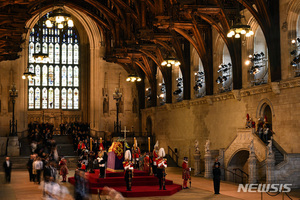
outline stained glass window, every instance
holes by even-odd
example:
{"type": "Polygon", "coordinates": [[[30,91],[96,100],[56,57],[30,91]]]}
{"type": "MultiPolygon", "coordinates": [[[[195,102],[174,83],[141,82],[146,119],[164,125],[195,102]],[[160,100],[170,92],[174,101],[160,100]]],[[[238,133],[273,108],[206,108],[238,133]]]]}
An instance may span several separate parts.
{"type": "Polygon", "coordinates": [[[29,108],[32,109],[34,108],[34,90],[31,86],[29,89],[29,108]]]}
{"type": "Polygon", "coordinates": [[[37,88],[35,90],[35,109],[40,109],[40,90],[41,89],[37,88]]]}
{"type": "Polygon", "coordinates": [[[79,39],[77,31],[75,27],[70,28],[66,27],[60,31],[57,27],[47,28],[45,24],[46,18],[49,14],[49,13],[40,19],[40,20],[31,31],[29,39],[29,46],[28,53],[29,57],[28,61],[29,71],[36,73],[36,78],[28,81],[28,109],[66,109],[70,110],[75,109],[80,109],[80,97],[79,92],[80,80],[79,45],[79,39]],[[48,53],[50,59],[46,59],[37,61],[33,58],[33,53],[48,53]]]}

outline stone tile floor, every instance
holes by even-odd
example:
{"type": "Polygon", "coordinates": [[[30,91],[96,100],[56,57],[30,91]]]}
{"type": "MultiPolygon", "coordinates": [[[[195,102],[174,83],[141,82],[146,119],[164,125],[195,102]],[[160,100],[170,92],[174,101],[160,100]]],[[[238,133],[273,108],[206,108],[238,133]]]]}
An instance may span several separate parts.
{"type": "MultiPolygon", "coordinates": [[[[262,198],[261,197],[261,193],[247,193],[243,192],[239,193],[237,191],[238,185],[226,182],[221,182],[221,186],[220,195],[215,195],[213,192],[213,183],[211,179],[206,179],[202,177],[192,177],[192,187],[189,189],[183,190],[171,196],[165,197],[125,198],[131,200],[165,200],[163,199],[172,200],[180,200],[185,199],[190,200],[211,199],[234,200],[238,199],[253,200],[257,200],[261,199],[267,200],[283,200],[282,194],[272,197],[264,193],[262,198]]],[[[10,184],[3,184],[4,176],[3,172],[0,173],[0,200],[37,200],[42,199],[42,187],[29,181],[28,172],[24,170],[13,170],[12,175],[12,179],[10,184]]],[[[181,173],[181,168],[168,168],[167,173],[167,179],[173,180],[176,184],[182,184],[181,173]]],[[[289,193],[289,194],[293,200],[300,200],[300,189],[296,189],[289,193]]],[[[73,196],[74,188],[71,184],[67,183],[62,183],[62,185],[67,187],[71,195],[73,196]]],[[[99,199],[97,195],[90,195],[90,199],[95,200],[99,199]]],[[[70,170],[70,176],[73,176],[75,170],[70,170]]],[[[284,199],[288,200],[288,196],[284,196],[284,199]]],[[[103,196],[101,196],[101,200],[106,198],[103,196]]],[[[61,181],[61,176],[58,180],[61,181]]]]}

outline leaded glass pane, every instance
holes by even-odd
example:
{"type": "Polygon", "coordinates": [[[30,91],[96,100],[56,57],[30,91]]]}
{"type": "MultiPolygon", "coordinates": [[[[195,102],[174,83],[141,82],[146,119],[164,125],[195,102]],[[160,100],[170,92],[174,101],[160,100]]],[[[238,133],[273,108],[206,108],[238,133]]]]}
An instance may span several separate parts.
{"type": "Polygon", "coordinates": [[[62,69],[62,86],[67,86],[67,70],[66,66],[63,66],[62,69]]]}
{"type": "MultiPolygon", "coordinates": [[[[29,72],[35,73],[34,72],[34,65],[30,65],[29,68],[29,72]]],[[[34,79],[29,79],[29,86],[34,86],[34,79]]]]}
{"type": "Polygon", "coordinates": [[[47,43],[43,43],[43,46],[42,53],[47,53],[48,51],[48,47],[47,43]]]}
{"type": "Polygon", "coordinates": [[[33,109],[34,107],[34,90],[31,86],[29,89],[29,96],[28,94],[29,100],[29,109],[33,109]]]}
{"type": "Polygon", "coordinates": [[[73,51],[72,46],[70,43],[68,46],[68,64],[72,64],[73,58],[73,51]]]}
{"type": "Polygon", "coordinates": [[[48,103],[47,94],[47,89],[44,87],[42,91],[42,107],[43,109],[47,109],[47,101],[48,103]]]}
{"type": "Polygon", "coordinates": [[[35,86],[40,86],[40,73],[41,75],[40,70],[40,66],[38,65],[36,65],[35,70],[36,75],[35,80],[35,86]]]}
{"type": "Polygon", "coordinates": [[[58,64],[59,64],[60,60],[60,48],[59,44],[56,43],[55,46],[55,63],[58,64]]]}
{"type": "Polygon", "coordinates": [[[35,46],[35,53],[39,53],[40,51],[40,43],[38,41],[35,46]]]}
{"type": "Polygon", "coordinates": [[[37,88],[35,90],[35,109],[40,109],[40,97],[41,93],[40,95],[40,90],[41,89],[37,88]]]}
{"type": "Polygon", "coordinates": [[[52,74],[54,74],[53,70],[53,66],[51,64],[49,67],[49,86],[53,86],[54,82],[54,75],[52,74]]]}
{"type": "Polygon", "coordinates": [[[74,109],[79,109],[79,90],[78,89],[74,89],[74,109]]]}
{"type": "Polygon", "coordinates": [[[49,103],[48,107],[49,109],[53,109],[53,105],[54,101],[53,96],[54,95],[53,92],[53,88],[49,88],[49,103]]]}
{"type": "Polygon", "coordinates": [[[42,84],[43,86],[47,86],[47,76],[48,70],[46,65],[44,65],[42,69],[42,84]]]}
{"type": "Polygon", "coordinates": [[[77,87],[79,86],[79,69],[76,65],[74,68],[74,86],[77,87]]]}
{"type": "Polygon", "coordinates": [[[75,44],[74,47],[74,64],[78,64],[79,60],[79,48],[77,44],[75,44]]]}
{"type": "Polygon", "coordinates": [[[62,64],[66,64],[67,63],[66,59],[67,61],[67,47],[65,43],[62,45],[62,64]]]}
{"type": "Polygon", "coordinates": [[[29,47],[29,62],[33,63],[34,61],[33,55],[34,51],[34,43],[32,42],[30,42],[29,47]]]}
{"type": "Polygon", "coordinates": [[[72,109],[73,97],[72,90],[70,87],[68,90],[68,109],[72,109]]]}
{"type": "Polygon", "coordinates": [[[60,86],[60,69],[58,65],[56,65],[55,68],[55,86],[60,86]]]}
{"type": "Polygon", "coordinates": [[[63,88],[62,91],[62,109],[66,109],[67,107],[67,92],[65,88],[63,88]]]}
{"type": "Polygon", "coordinates": [[[73,80],[72,81],[73,75],[73,70],[71,66],[69,66],[68,69],[68,86],[72,86],[73,80]]]}
{"type": "Polygon", "coordinates": [[[53,59],[54,51],[53,45],[51,42],[49,45],[49,63],[53,63],[53,59]]]}
{"type": "Polygon", "coordinates": [[[60,95],[60,91],[57,87],[55,90],[55,95],[54,93],[55,98],[54,96],[55,100],[55,109],[59,109],[60,108],[59,104],[60,106],[60,98],[59,93],[60,95]]]}

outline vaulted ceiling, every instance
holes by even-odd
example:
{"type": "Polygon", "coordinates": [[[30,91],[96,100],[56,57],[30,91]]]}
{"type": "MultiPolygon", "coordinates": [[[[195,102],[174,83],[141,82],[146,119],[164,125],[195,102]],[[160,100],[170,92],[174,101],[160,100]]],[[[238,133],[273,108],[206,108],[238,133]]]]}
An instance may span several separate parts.
{"type": "MultiPolygon", "coordinates": [[[[0,61],[17,59],[21,50],[21,44],[25,42],[21,35],[28,31],[25,27],[26,22],[36,14],[52,6],[56,3],[62,3],[70,8],[84,13],[94,20],[105,37],[106,54],[105,59],[110,62],[120,63],[128,72],[133,68],[148,79],[151,87],[156,85],[155,75],[158,67],[159,67],[165,79],[167,92],[171,82],[170,70],[159,65],[167,55],[172,55],[178,58],[180,62],[185,86],[190,87],[190,55],[189,48],[193,45],[202,61],[206,76],[207,94],[212,94],[213,76],[213,68],[212,29],[216,30],[223,39],[229,50],[233,68],[233,81],[234,89],[240,89],[242,84],[241,77],[241,41],[225,37],[240,9],[247,9],[261,27],[264,33],[269,51],[269,59],[271,67],[271,81],[281,80],[280,65],[280,42],[275,42],[280,37],[279,24],[279,0],[67,0],[63,1],[51,0],[0,0],[0,61]],[[133,61],[135,65],[131,66],[133,61]]],[[[184,99],[190,99],[190,90],[184,90],[184,99]]],[[[167,98],[167,102],[171,100],[167,98]]]]}

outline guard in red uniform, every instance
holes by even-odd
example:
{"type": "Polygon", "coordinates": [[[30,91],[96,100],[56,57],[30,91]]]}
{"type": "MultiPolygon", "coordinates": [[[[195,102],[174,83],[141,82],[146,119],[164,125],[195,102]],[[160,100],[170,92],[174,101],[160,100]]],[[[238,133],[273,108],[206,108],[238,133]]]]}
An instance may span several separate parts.
{"type": "Polygon", "coordinates": [[[67,161],[63,156],[59,163],[60,169],[60,175],[62,175],[63,181],[61,182],[66,182],[66,178],[68,173],[67,162],[67,161]]]}
{"type": "Polygon", "coordinates": [[[132,155],[134,167],[136,169],[140,168],[139,167],[139,163],[140,153],[141,155],[140,149],[137,145],[137,141],[132,148],[132,155]]]}
{"type": "Polygon", "coordinates": [[[157,176],[157,160],[159,156],[158,157],[159,150],[158,141],[157,141],[154,147],[153,154],[153,165],[152,169],[154,176],[157,176]]]}
{"type": "Polygon", "coordinates": [[[187,183],[190,178],[190,169],[188,165],[188,158],[186,157],[184,157],[184,160],[182,164],[182,168],[183,172],[182,173],[183,185],[183,189],[188,189],[187,183]]]}
{"type": "Polygon", "coordinates": [[[130,150],[127,150],[125,153],[125,161],[123,162],[124,172],[125,173],[124,176],[126,183],[127,191],[131,191],[132,180],[133,172],[134,168],[132,162],[130,161],[131,159],[131,155],[130,150]]]}
{"type": "Polygon", "coordinates": [[[147,172],[148,176],[150,173],[150,160],[149,153],[147,152],[145,157],[144,158],[144,171],[147,172]]]}
{"type": "Polygon", "coordinates": [[[166,190],[165,183],[165,179],[166,173],[165,169],[167,168],[167,160],[163,158],[165,155],[165,153],[164,148],[160,148],[159,153],[159,158],[157,160],[157,177],[159,180],[159,190],[161,190],[163,186],[163,190],[166,190]]]}

